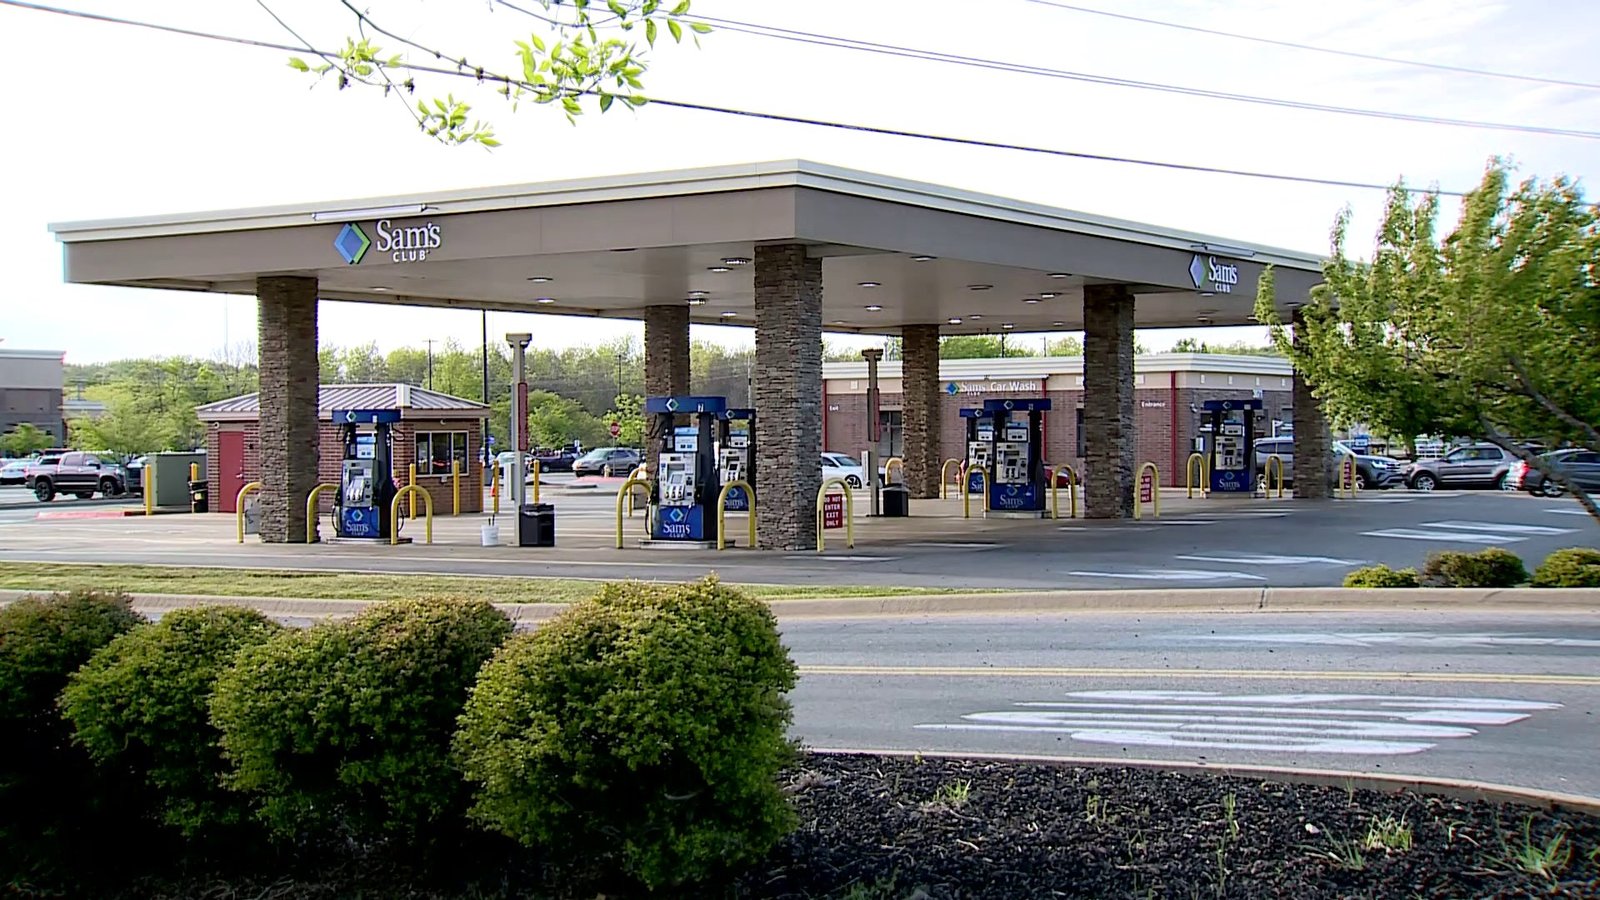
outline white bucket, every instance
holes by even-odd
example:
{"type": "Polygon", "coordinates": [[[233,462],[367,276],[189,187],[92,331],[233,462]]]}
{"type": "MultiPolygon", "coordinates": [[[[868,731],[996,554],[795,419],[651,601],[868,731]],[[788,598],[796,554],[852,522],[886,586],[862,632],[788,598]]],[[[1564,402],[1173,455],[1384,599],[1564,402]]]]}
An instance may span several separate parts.
{"type": "Polygon", "coordinates": [[[499,535],[499,527],[495,524],[486,524],[481,527],[481,545],[487,547],[494,546],[498,546],[500,542],[499,535]]]}

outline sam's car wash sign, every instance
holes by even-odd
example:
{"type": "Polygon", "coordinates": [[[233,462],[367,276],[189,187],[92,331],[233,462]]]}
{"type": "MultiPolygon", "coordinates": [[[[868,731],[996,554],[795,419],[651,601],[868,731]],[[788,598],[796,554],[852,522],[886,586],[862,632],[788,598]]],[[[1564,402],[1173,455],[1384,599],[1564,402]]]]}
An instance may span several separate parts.
{"type": "Polygon", "coordinates": [[[334,240],[334,246],[346,263],[352,265],[361,263],[370,249],[386,255],[391,262],[404,263],[425,261],[431,251],[439,250],[443,246],[441,225],[431,221],[420,224],[395,225],[390,219],[380,219],[373,226],[374,237],[370,238],[360,224],[352,222],[345,224],[334,240]]]}
{"type": "Polygon", "coordinates": [[[1205,293],[1232,293],[1234,288],[1239,282],[1239,266],[1235,263],[1223,260],[1215,256],[1203,256],[1195,253],[1189,267],[1189,273],[1196,290],[1205,293]]]}
{"type": "Polygon", "coordinates": [[[945,392],[950,395],[996,393],[1018,393],[1037,392],[1042,389],[1042,383],[1036,380],[986,381],[950,381],[945,386],[945,392]]]}

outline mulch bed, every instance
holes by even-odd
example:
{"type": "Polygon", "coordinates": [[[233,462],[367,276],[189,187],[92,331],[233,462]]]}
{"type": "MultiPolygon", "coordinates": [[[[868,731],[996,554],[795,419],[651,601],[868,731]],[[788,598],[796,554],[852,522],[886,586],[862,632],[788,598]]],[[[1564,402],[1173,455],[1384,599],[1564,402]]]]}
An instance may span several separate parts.
{"type": "MultiPolygon", "coordinates": [[[[1030,898],[1409,898],[1600,897],[1600,817],[1415,794],[1297,785],[1253,778],[1170,773],[1138,768],[1079,768],[998,762],[866,756],[808,756],[784,776],[802,824],[761,866],[730,883],[684,891],[681,896],[701,898],[897,900],[1026,900],[1030,898]],[[1552,850],[1555,861],[1547,875],[1527,872],[1534,854],[1552,850]],[[1409,830],[1409,850],[1398,837],[1409,830]]],[[[337,866],[245,876],[207,873],[203,864],[184,874],[140,878],[120,891],[97,891],[97,897],[292,900],[359,897],[422,900],[561,897],[560,882],[526,852],[491,840],[471,850],[458,876],[428,886],[400,866],[345,855],[337,866]]]]}

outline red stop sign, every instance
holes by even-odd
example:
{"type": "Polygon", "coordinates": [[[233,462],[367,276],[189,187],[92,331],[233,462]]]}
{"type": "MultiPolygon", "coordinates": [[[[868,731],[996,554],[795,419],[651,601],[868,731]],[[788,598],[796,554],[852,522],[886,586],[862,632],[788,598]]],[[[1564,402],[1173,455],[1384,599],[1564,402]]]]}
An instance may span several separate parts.
{"type": "Polygon", "coordinates": [[[612,421],[609,426],[609,433],[614,439],[620,435],[621,427],[619,422],[612,421]]]}

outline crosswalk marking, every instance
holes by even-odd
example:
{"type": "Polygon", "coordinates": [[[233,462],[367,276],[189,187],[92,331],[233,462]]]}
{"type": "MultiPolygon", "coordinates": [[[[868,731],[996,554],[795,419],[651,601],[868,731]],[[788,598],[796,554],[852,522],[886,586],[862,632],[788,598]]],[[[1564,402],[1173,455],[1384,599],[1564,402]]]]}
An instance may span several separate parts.
{"type": "Polygon", "coordinates": [[[1492,523],[1452,520],[1448,521],[1422,523],[1421,527],[1451,530],[1483,531],[1505,533],[1536,535],[1555,535],[1571,533],[1573,529],[1509,523],[1492,523]]]}
{"type": "Polygon", "coordinates": [[[1361,532],[1364,536],[1418,540],[1488,544],[1513,543],[1523,541],[1524,537],[1494,535],[1480,532],[1458,532],[1428,531],[1400,528],[1361,532]]]}
{"type": "Polygon", "coordinates": [[[1580,509],[1548,509],[1544,512],[1558,514],[1580,516],[1588,516],[1589,514],[1586,510],[1580,509]]]}
{"type": "Polygon", "coordinates": [[[1081,577],[1091,577],[1159,581],[1216,580],[1236,579],[1262,581],[1267,580],[1262,576],[1247,573],[1210,570],[1145,570],[1133,572],[1070,571],[1066,574],[1081,577]]]}
{"type": "Polygon", "coordinates": [[[1347,566],[1361,564],[1363,560],[1355,560],[1316,556],[1271,555],[1255,554],[1240,554],[1233,556],[1190,555],[1176,556],[1179,560],[1238,564],[1245,565],[1295,565],[1318,564],[1347,566]]]}
{"type": "Polygon", "coordinates": [[[1363,536],[1464,543],[1491,544],[1519,542],[1533,536],[1551,536],[1572,533],[1575,529],[1523,524],[1459,520],[1447,520],[1422,523],[1414,527],[1393,528],[1362,532],[1363,536]]]}
{"type": "Polygon", "coordinates": [[[1317,693],[1293,694],[1231,694],[1203,691],[1147,690],[1071,691],[1066,701],[1025,701],[1012,704],[1016,709],[972,713],[961,716],[961,722],[918,724],[916,729],[1061,734],[1082,742],[1134,746],[1301,753],[1401,755],[1423,752],[1446,740],[1471,739],[1483,727],[1501,727],[1519,723],[1537,712],[1561,709],[1560,703],[1494,698],[1317,693]]]}

